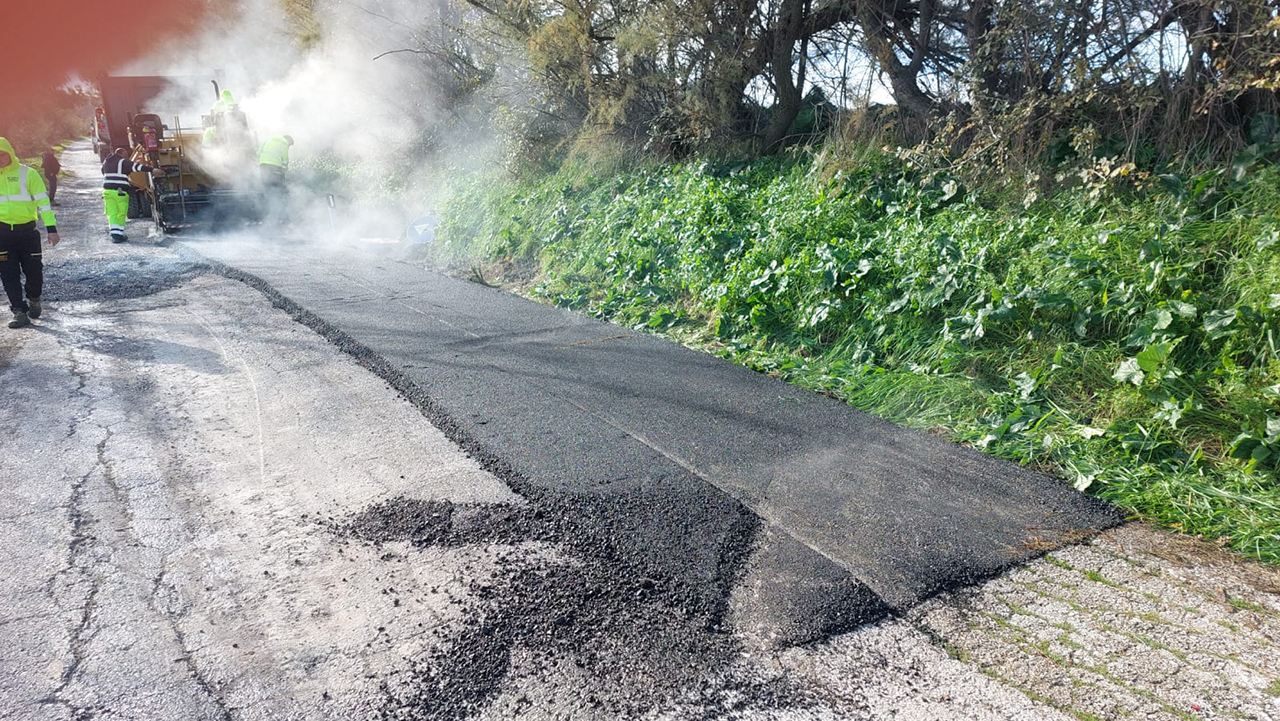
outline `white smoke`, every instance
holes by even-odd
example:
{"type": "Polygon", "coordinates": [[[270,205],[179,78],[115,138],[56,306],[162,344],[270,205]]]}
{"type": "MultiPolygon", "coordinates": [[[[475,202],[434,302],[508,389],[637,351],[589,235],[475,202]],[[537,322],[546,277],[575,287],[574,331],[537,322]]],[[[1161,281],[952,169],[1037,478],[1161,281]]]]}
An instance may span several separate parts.
{"type": "Polygon", "coordinates": [[[487,163],[495,155],[489,129],[459,119],[473,116],[439,98],[430,67],[435,58],[421,50],[438,45],[460,19],[450,0],[316,0],[317,40],[303,48],[278,0],[241,0],[237,11],[210,21],[197,36],[176,41],[116,72],[122,75],[163,75],[178,79],[174,89],[153,101],[149,109],[167,119],[180,114],[183,127],[199,127],[201,114],[209,114],[215,95],[211,79],[233,93],[259,141],[286,133],[296,140],[291,152],[294,231],[311,237],[398,236],[411,221],[430,212],[439,197],[460,174],[487,163]],[[337,195],[338,213],[330,213],[326,196],[337,195]],[[335,232],[329,229],[330,217],[340,225],[335,232]]]}

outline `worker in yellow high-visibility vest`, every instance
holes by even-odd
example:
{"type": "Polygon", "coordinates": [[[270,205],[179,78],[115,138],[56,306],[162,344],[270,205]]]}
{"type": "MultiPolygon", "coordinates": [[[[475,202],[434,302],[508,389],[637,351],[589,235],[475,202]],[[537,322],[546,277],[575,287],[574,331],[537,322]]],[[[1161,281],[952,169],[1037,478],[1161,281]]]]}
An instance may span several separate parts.
{"type": "Polygon", "coordinates": [[[259,162],[267,220],[278,223],[284,220],[283,214],[286,192],[285,178],[289,163],[289,150],[294,141],[291,135],[272,136],[262,145],[259,157],[259,162]]]}
{"type": "Polygon", "coordinates": [[[226,112],[238,109],[238,104],[229,90],[222,90],[219,97],[215,102],[211,109],[211,115],[216,116],[226,112]]]}
{"type": "Polygon", "coordinates": [[[39,318],[42,312],[41,297],[43,286],[42,253],[37,219],[47,230],[49,246],[56,246],[60,239],[45,184],[39,173],[20,163],[12,146],[6,138],[0,137],[0,276],[13,316],[9,328],[19,328],[30,324],[30,318],[39,318]],[[23,274],[26,280],[24,300],[23,274]]]}

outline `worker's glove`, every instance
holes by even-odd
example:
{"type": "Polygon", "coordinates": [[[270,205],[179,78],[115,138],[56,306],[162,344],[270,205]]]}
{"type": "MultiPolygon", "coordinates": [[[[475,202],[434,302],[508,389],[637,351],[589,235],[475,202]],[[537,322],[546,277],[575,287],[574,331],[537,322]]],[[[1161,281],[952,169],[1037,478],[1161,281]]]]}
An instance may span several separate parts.
{"type": "Polygon", "coordinates": [[[153,168],[151,172],[154,177],[162,177],[166,175],[165,171],[161,168],[153,168]]]}

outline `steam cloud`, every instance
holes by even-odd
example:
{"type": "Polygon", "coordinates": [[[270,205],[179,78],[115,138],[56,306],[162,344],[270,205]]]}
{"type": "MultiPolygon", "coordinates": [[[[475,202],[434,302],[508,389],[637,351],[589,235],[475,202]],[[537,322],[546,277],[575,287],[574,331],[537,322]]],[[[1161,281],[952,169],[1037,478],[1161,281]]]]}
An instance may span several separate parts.
{"type": "Polygon", "coordinates": [[[450,0],[419,2],[412,0],[319,0],[314,10],[319,40],[303,48],[279,0],[240,0],[238,11],[207,22],[195,36],[177,40],[117,70],[120,75],[165,75],[179,80],[173,89],[150,103],[147,109],[170,121],[177,113],[185,128],[197,128],[215,99],[211,78],[234,94],[259,140],[285,133],[296,139],[291,153],[292,225],[286,235],[319,238],[397,237],[412,219],[425,215],[452,181],[493,157],[493,145],[487,132],[474,124],[474,115],[440,101],[429,56],[407,51],[374,58],[389,51],[421,48],[457,22],[450,0]],[[336,230],[331,229],[326,194],[337,195],[336,230]]]}

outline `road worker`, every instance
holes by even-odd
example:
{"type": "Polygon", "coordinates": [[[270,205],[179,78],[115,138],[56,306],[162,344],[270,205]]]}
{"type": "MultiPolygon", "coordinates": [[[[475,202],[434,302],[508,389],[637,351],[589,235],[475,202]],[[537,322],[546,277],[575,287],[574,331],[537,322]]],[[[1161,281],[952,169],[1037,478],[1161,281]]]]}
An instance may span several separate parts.
{"type": "Polygon", "coordinates": [[[6,138],[0,137],[0,276],[13,316],[9,328],[19,328],[30,324],[30,318],[39,318],[42,312],[41,297],[43,286],[42,252],[37,220],[46,228],[49,246],[56,246],[60,240],[54,215],[44,183],[39,173],[20,163],[12,146],[6,138]],[[25,275],[25,300],[23,292],[23,275],[25,275]]]}
{"type": "Polygon", "coordinates": [[[56,206],[56,194],[58,182],[58,175],[61,169],[60,162],[52,148],[44,150],[41,157],[42,163],[42,171],[46,184],[47,191],[49,196],[50,205],[56,206]]]}
{"type": "Polygon", "coordinates": [[[259,157],[260,170],[263,188],[263,195],[268,219],[274,222],[282,222],[283,207],[287,190],[285,182],[289,161],[289,148],[295,143],[290,135],[272,136],[262,145],[259,157]]]}
{"type": "Polygon", "coordinates": [[[127,156],[124,148],[116,148],[112,154],[105,160],[102,167],[104,204],[109,226],[109,232],[112,242],[119,243],[127,241],[125,230],[127,219],[130,193],[136,192],[129,180],[129,173],[146,172],[161,178],[165,172],[161,169],[133,162],[127,156]]]}
{"type": "Polygon", "coordinates": [[[201,142],[202,148],[208,149],[213,147],[216,142],[217,136],[217,129],[215,125],[209,125],[203,132],[201,142]]]}
{"type": "Polygon", "coordinates": [[[238,108],[238,104],[233,97],[229,90],[222,90],[220,96],[211,108],[211,115],[216,116],[228,111],[234,110],[238,108]]]}

